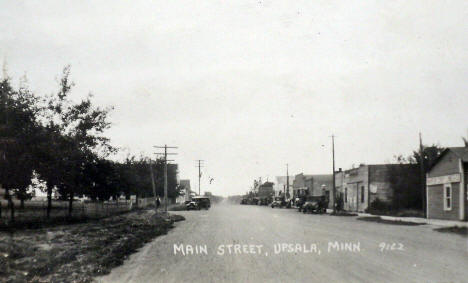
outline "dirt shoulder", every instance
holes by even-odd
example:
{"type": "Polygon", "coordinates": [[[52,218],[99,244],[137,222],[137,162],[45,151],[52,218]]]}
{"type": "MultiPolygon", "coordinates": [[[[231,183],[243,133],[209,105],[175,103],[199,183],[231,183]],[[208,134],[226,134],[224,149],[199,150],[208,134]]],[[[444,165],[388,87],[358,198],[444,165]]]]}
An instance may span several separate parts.
{"type": "Polygon", "coordinates": [[[6,232],[0,232],[0,282],[91,282],[93,277],[109,273],[112,268],[122,264],[127,257],[155,237],[164,234],[173,227],[173,222],[185,219],[178,215],[157,214],[151,210],[143,210],[84,223],[60,226],[51,228],[6,232]]]}

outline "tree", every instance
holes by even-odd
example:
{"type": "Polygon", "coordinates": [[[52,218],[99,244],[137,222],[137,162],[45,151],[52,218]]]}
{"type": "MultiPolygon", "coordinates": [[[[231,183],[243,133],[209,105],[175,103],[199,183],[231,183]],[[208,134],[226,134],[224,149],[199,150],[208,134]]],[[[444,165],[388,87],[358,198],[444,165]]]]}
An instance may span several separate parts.
{"type": "Polygon", "coordinates": [[[400,164],[412,164],[417,166],[405,168],[400,167],[398,168],[393,168],[390,173],[391,177],[391,181],[394,191],[394,197],[392,202],[395,209],[402,208],[415,208],[424,210],[424,198],[426,185],[425,182],[425,177],[420,175],[418,171],[422,163],[424,169],[424,173],[427,173],[431,167],[433,165],[444,149],[438,145],[434,144],[430,146],[423,146],[422,157],[420,150],[414,150],[412,154],[406,158],[401,154],[393,158],[400,164]],[[395,176],[406,176],[410,182],[403,182],[395,176]],[[419,190],[414,188],[422,188],[419,190]]]}
{"type": "Polygon", "coordinates": [[[70,80],[70,66],[66,66],[63,70],[59,91],[46,99],[43,115],[45,122],[45,134],[51,134],[50,139],[44,135],[43,149],[50,142],[57,147],[45,149],[42,160],[46,168],[38,171],[41,176],[48,184],[48,217],[50,213],[52,188],[56,187],[61,195],[69,200],[69,215],[71,216],[74,197],[90,191],[85,190],[90,182],[85,176],[87,164],[95,161],[97,156],[103,158],[116,151],[109,143],[109,139],[102,134],[111,126],[107,119],[110,108],[103,109],[95,106],[91,102],[92,95],[89,95],[78,103],[74,103],[69,97],[74,84],[70,80]]]}
{"type": "Polygon", "coordinates": [[[108,200],[112,198],[116,199],[121,193],[119,187],[120,182],[119,173],[117,169],[116,163],[106,159],[102,158],[97,158],[94,163],[89,163],[86,171],[86,175],[91,183],[89,187],[90,189],[86,193],[92,200],[96,200],[103,201],[108,200]]]}
{"type": "Polygon", "coordinates": [[[0,83],[0,149],[2,161],[0,163],[0,182],[5,189],[11,212],[11,218],[14,222],[14,209],[13,196],[27,197],[26,191],[31,183],[32,176],[35,164],[34,159],[34,147],[39,126],[37,120],[37,115],[38,111],[36,98],[26,87],[22,86],[17,91],[12,88],[9,79],[5,78],[0,83]]]}
{"type": "MultiPolygon", "coordinates": [[[[436,160],[440,155],[444,149],[444,148],[439,146],[439,145],[434,144],[430,146],[423,146],[423,164],[426,171],[427,172],[429,168],[433,165],[436,160]]],[[[419,150],[414,150],[412,156],[408,157],[409,162],[415,164],[421,164],[421,155],[419,150]]]]}

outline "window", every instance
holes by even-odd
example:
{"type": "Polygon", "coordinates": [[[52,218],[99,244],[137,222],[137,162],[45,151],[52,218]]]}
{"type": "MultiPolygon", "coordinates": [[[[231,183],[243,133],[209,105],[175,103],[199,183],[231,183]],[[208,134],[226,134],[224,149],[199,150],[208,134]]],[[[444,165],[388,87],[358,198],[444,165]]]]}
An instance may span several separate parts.
{"type": "Polygon", "coordinates": [[[452,208],[452,189],[451,184],[445,184],[444,187],[444,210],[451,210],[452,208]]]}
{"type": "Polygon", "coordinates": [[[345,196],[344,200],[345,198],[345,203],[347,203],[348,198],[347,189],[346,187],[345,190],[345,196]]]}
{"type": "Polygon", "coordinates": [[[365,187],[363,186],[361,186],[361,203],[364,203],[365,198],[365,194],[364,193],[365,187]]]}

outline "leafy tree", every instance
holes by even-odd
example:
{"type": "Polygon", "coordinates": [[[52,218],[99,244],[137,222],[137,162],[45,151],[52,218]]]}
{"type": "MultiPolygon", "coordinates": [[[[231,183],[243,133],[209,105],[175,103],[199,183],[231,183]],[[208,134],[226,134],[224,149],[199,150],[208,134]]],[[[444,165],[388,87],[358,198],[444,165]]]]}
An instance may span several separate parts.
{"type": "Polygon", "coordinates": [[[39,171],[40,176],[48,183],[48,215],[50,215],[52,189],[56,187],[61,195],[69,199],[69,216],[72,212],[73,198],[86,192],[86,188],[90,182],[85,176],[87,164],[95,161],[96,156],[105,157],[116,150],[109,143],[109,139],[103,135],[104,131],[110,127],[108,120],[109,109],[104,109],[93,106],[90,94],[78,103],[74,103],[69,97],[74,84],[70,80],[70,66],[66,66],[63,71],[59,91],[45,100],[46,104],[43,115],[46,122],[45,133],[51,134],[51,140],[44,139],[43,146],[47,147],[47,143],[52,143],[57,147],[45,149],[42,160],[48,168],[39,171]]]}
{"type": "Polygon", "coordinates": [[[427,173],[430,168],[441,154],[444,148],[434,144],[430,146],[423,146],[422,157],[420,150],[414,150],[412,154],[406,158],[401,154],[393,158],[400,164],[412,164],[418,166],[408,167],[407,169],[401,168],[393,168],[391,171],[391,181],[394,191],[394,197],[392,202],[395,209],[404,208],[425,209],[424,205],[425,187],[425,178],[420,176],[420,167],[422,162],[424,169],[424,173],[427,173]],[[409,182],[404,182],[395,176],[406,176],[409,182]]]}
{"type": "Polygon", "coordinates": [[[35,162],[34,161],[33,149],[38,130],[36,99],[24,86],[20,87],[17,91],[12,88],[9,79],[7,78],[0,82],[0,148],[1,155],[0,170],[0,182],[6,191],[6,194],[11,212],[11,219],[14,220],[14,211],[13,194],[21,198],[28,198],[26,192],[31,182],[35,162]]]}

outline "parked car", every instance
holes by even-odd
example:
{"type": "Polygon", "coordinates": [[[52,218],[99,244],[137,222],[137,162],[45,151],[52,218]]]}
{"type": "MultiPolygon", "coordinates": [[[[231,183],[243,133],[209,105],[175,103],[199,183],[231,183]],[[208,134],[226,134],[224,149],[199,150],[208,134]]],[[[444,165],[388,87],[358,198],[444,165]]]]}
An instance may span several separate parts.
{"type": "Polygon", "coordinates": [[[325,196],[309,196],[304,204],[303,203],[302,209],[303,213],[325,213],[328,206],[328,202],[325,196]]]}
{"type": "Polygon", "coordinates": [[[259,202],[259,205],[264,205],[266,206],[272,202],[271,198],[261,198],[259,202]]]}
{"type": "Polygon", "coordinates": [[[188,201],[190,202],[186,203],[186,209],[189,210],[200,210],[200,208],[197,203],[198,202],[192,201],[188,201]]]}
{"type": "Polygon", "coordinates": [[[275,200],[271,203],[271,207],[273,208],[277,207],[281,208],[286,206],[286,200],[285,202],[284,198],[280,197],[275,197],[275,200]]]}
{"type": "Polygon", "coordinates": [[[296,207],[297,207],[299,212],[301,212],[304,204],[305,204],[306,200],[306,198],[307,197],[303,196],[296,199],[296,207]]]}
{"type": "Polygon", "coordinates": [[[203,209],[201,208],[208,210],[211,206],[211,202],[209,198],[208,197],[200,196],[195,196],[197,197],[192,197],[192,202],[194,202],[197,204],[198,208],[199,209],[203,209]]]}

